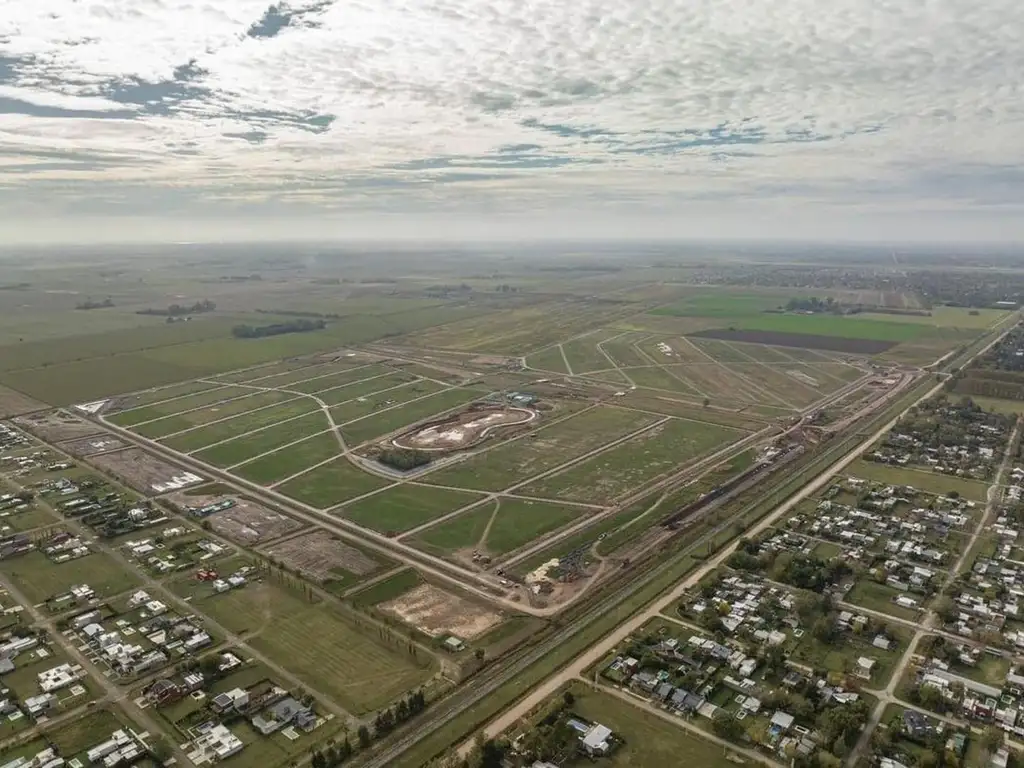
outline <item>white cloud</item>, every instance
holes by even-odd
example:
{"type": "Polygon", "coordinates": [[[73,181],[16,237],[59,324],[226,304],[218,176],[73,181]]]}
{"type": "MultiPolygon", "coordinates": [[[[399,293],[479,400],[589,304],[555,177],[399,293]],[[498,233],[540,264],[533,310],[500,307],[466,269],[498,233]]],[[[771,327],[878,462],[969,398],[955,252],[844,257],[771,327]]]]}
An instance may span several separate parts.
{"type": "MultiPolygon", "coordinates": [[[[280,199],[290,209],[458,210],[489,202],[521,213],[557,205],[580,211],[640,203],[663,211],[697,200],[727,206],[790,201],[808,210],[827,204],[862,212],[877,197],[922,207],[957,197],[934,181],[945,168],[972,175],[971,194],[958,202],[963,210],[1024,194],[1019,176],[987,185],[986,178],[1024,163],[1024,6],[1017,0],[932,0],[926,4],[889,0],[588,0],[293,0],[281,7],[294,21],[270,37],[246,35],[264,16],[270,0],[78,0],[7,1],[0,16],[0,55],[10,62],[0,97],[39,106],[0,116],[0,152],[61,149],[106,157],[92,172],[81,167],[0,174],[0,184],[29,185],[36,180],[82,179],[110,185],[108,199],[118,200],[117,185],[142,181],[189,190],[196,205],[280,199]]],[[[120,208],[129,213],[137,203],[126,185],[120,208]]]]}

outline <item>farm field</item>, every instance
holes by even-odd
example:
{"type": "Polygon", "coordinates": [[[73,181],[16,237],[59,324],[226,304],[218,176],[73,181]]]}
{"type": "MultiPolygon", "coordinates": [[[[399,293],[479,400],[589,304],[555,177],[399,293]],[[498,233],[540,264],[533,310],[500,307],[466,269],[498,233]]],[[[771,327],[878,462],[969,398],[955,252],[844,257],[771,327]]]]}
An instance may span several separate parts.
{"type": "Polygon", "coordinates": [[[628,410],[601,406],[581,412],[569,418],[492,449],[483,451],[453,465],[427,475],[427,482],[450,486],[489,490],[502,490],[584,454],[614,440],[655,423],[659,417],[628,410]]]}
{"type": "Polygon", "coordinates": [[[402,533],[481,499],[481,494],[420,485],[407,484],[390,488],[339,509],[334,513],[357,524],[381,533],[402,533]]]}
{"type": "Polygon", "coordinates": [[[353,714],[359,715],[385,705],[398,696],[426,681],[432,674],[433,660],[420,655],[416,659],[408,653],[406,641],[391,646],[381,641],[374,629],[360,630],[327,605],[309,601],[299,592],[266,581],[199,600],[196,607],[235,633],[254,633],[249,642],[271,659],[285,666],[311,688],[328,696],[353,714]]]}
{"type": "Polygon", "coordinates": [[[523,492],[533,495],[596,503],[608,503],[628,493],[639,489],[659,477],[681,468],[691,461],[743,436],[741,432],[703,423],[673,419],[650,429],[640,435],[565,470],[525,486],[523,492]]]}

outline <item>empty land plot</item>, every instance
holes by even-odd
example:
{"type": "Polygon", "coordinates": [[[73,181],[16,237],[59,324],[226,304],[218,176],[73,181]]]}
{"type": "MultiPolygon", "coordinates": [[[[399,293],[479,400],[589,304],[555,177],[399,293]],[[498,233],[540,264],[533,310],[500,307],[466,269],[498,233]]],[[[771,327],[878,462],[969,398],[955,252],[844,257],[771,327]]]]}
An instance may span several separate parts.
{"type": "Polygon", "coordinates": [[[792,362],[793,358],[789,356],[779,348],[758,344],[753,344],[721,342],[730,346],[748,359],[765,363],[785,363],[792,362]]]}
{"type": "Polygon", "coordinates": [[[431,660],[411,657],[403,646],[393,649],[348,623],[341,615],[321,603],[309,602],[299,593],[265,582],[207,598],[199,602],[199,608],[233,632],[258,631],[249,642],[272,660],[283,665],[311,688],[336,701],[352,714],[363,714],[390,703],[393,699],[425,682],[432,675],[431,660]]]}
{"type": "Polygon", "coordinates": [[[643,339],[644,335],[632,334],[627,334],[602,343],[601,345],[605,352],[610,356],[617,366],[625,368],[649,365],[650,361],[634,347],[634,343],[643,339]]]}
{"type": "Polygon", "coordinates": [[[300,502],[322,509],[330,507],[389,485],[389,481],[361,470],[344,457],[339,458],[292,479],[278,487],[278,491],[300,502]]]}
{"type": "Polygon", "coordinates": [[[444,391],[446,387],[438,383],[421,379],[391,387],[375,388],[364,396],[356,396],[355,399],[347,398],[345,402],[331,408],[331,413],[337,424],[342,424],[373,415],[381,411],[433,393],[444,391]]]}
{"type": "Polygon", "coordinates": [[[91,459],[91,463],[138,491],[147,494],[156,494],[200,484],[204,478],[174,465],[140,448],[131,449],[96,455],[91,459]]]}
{"type": "Polygon", "coordinates": [[[380,393],[386,399],[385,393],[389,390],[402,391],[404,387],[419,380],[416,376],[410,373],[401,372],[378,376],[317,393],[316,397],[330,407],[338,406],[380,393]]]}
{"type": "Polygon", "coordinates": [[[708,422],[742,430],[753,431],[763,428],[766,424],[766,420],[757,418],[745,410],[741,412],[735,409],[746,406],[738,403],[732,408],[725,408],[709,404],[706,408],[696,400],[681,399],[678,395],[642,388],[632,391],[621,401],[623,407],[634,408],[660,414],[678,416],[687,419],[708,422]]]}
{"type": "Polygon", "coordinates": [[[262,428],[258,430],[199,451],[194,454],[196,459],[222,467],[226,467],[235,465],[329,429],[329,425],[323,412],[317,411],[273,426],[262,428]]]}
{"type": "Polygon", "coordinates": [[[984,309],[971,309],[956,307],[937,306],[921,315],[877,313],[862,313],[858,315],[859,319],[887,322],[897,322],[939,327],[947,327],[967,329],[986,329],[996,324],[1005,318],[1008,313],[1004,310],[984,309]]]}
{"type": "MultiPolygon", "coordinates": [[[[679,372],[693,382],[694,387],[705,393],[713,402],[721,400],[747,402],[760,402],[766,398],[748,382],[724,365],[705,360],[703,363],[678,366],[679,372]]],[[[670,371],[675,367],[669,366],[670,371]]]]}
{"type": "Polygon", "coordinates": [[[163,399],[152,404],[117,412],[105,418],[116,425],[129,428],[142,423],[204,407],[234,398],[246,397],[253,394],[253,390],[234,386],[218,386],[207,388],[200,392],[170,399],[163,399]]]}
{"type": "Polygon", "coordinates": [[[498,507],[498,501],[494,500],[420,532],[415,537],[407,540],[412,546],[438,556],[446,556],[457,551],[477,548],[481,545],[483,538],[498,507]]]}
{"type": "Polygon", "coordinates": [[[756,363],[741,363],[730,366],[730,370],[746,378],[771,395],[772,399],[764,398],[768,404],[790,407],[802,407],[814,403],[840,385],[836,380],[822,376],[815,377],[809,372],[799,370],[797,366],[791,366],[787,369],[781,369],[756,363]]]}
{"type": "Polygon", "coordinates": [[[531,368],[563,374],[569,372],[566,368],[561,349],[558,345],[556,345],[531,355],[526,358],[527,365],[531,368]]]}
{"type": "Polygon", "coordinates": [[[320,584],[355,581],[373,573],[382,568],[382,562],[324,531],[317,530],[282,541],[267,548],[264,552],[277,561],[320,584]]]}
{"type": "MultiPolygon", "coordinates": [[[[267,407],[289,400],[295,400],[298,396],[281,392],[261,392],[188,412],[178,413],[132,427],[133,431],[143,436],[153,439],[164,438],[191,429],[267,407]]],[[[307,401],[311,407],[316,407],[312,401],[307,401]]]]}
{"type": "Polygon", "coordinates": [[[294,533],[305,525],[297,520],[274,510],[248,498],[236,496],[192,496],[176,498],[177,503],[199,507],[229,498],[235,501],[235,505],[223,511],[215,513],[205,518],[215,532],[239,544],[250,546],[294,533]]]}
{"type": "Polygon", "coordinates": [[[780,331],[716,329],[700,332],[700,336],[709,338],[784,346],[837,351],[854,354],[875,355],[890,349],[898,343],[896,341],[865,339],[780,331]]]}
{"type": "Polygon", "coordinates": [[[73,455],[80,457],[86,457],[105,452],[127,448],[129,444],[109,432],[65,442],[59,444],[61,449],[73,455]]]}
{"type": "Polygon", "coordinates": [[[112,411],[126,411],[143,407],[156,403],[223,388],[221,383],[198,380],[147,390],[116,398],[112,404],[112,411]]]}
{"type": "Polygon", "coordinates": [[[320,364],[318,360],[311,358],[297,358],[258,366],[207,377],[212,381],[227,383],[236,383],[247,382],[298,369],[311,367],[320,364]]]}
{"type": "Polygon", "coordinates": [[[337,514],[359,525],[386,534],[404,532],[468,505],[482,498],[481,494],[427,486],[406,484],[387,489],[338,510],[337,514]]]}
{"type": "Polygon", "coordinates": [[[523,492],[532,495],[590,502],[609,502],[683,466],[714,449],[740,438],[744,433],[709,424],[675,419],[649,429],[640,435],[554,475],[526,486],[523,492]]]}
{"type": "Polygon", "coordinates": [[[309,380],[298,382],[287,386],[289,390],[312,394],[340,387],[366,379],[370,379],[388,372],[384,366],[371,364],[320,376],[309,380]]]}
{"type": "Polygon", "coordinates": [[[651,366],[632,369],[628,372],[630,377],[637,386],[663,390],[693,397],[698,399],[702,398],[702,393],[691,385],[677,373],[675,375],[666,368],[651,366]]]}
{"type": "Polygon", "coordinates": [[[8,417],[45,409],[49,407],[47,404],[29,397],[20,392],[0,385],[0,417],[8,417]]]}
{"type": "Polygon", "coordinates": [[[59,410],[53,410],[45,412],[16,417],[12,420],[18,427],[40,436],[47,441],[55,442],[65,440],[71,440],[96,434],[103,431],[101,427],[72,414],[59,410]]]}
{"type": "Polygon", "coordinates": [[[325,432],[305,439],[242,464],[232,469],[233,473],[251,482],[269,486],[304,471],[339,454],[340,450],[336,435],[332,432],[325,432]]]}
{"type": "Polygon", "coordinates": [[[279,388],[288,388],[297,383],[310,380],[319,381],[321,377],[340,372],[346,369],[331,362],[325,362],[285,372],[253,379],[246,382],[249,386],[274,389],[279,388]]]}
{"type": "Polygon", "coordinates": [[[559,529],[588,513],[584,508],[523,499],[502,498],[485,538],[480,543],[480,548],[485,549],[494,556],[499,556],[518,549],[545,534],[559,529]]]}
{"type": "Polygon", "coordinates": [[[860,460],[846,467],[844,474],[884,483],[910,486],[918,490],[936,494],[948,494],[955,491],[965,498],[977,501],[986,501],[988,486],[985,482],[941,474],[922,469],[906,467],[895,467],[874,462],[860,460]]]}
{"type": "Polygon", "coordinates": [[[305,414],[312,413],[319,415],[325,429],[329,424],[314,400],[302,398],[248,412],[200,427],[193,428],[159,441],[168,447],[181,452],[190,452],[201,449],[216,443],[257,430],[273,426],[305,414]]]}
{"type": "Polygon", "coordinates": [[[656,422],[658,416],[617,408],[600,406],[586,411],[493,449],[476,454],[461,462],[429,475],[430,482],[452,486],[488,490],[501,490],[580,456],[605,444],[656,422]]]}
{"type": "Polygon", "coordinates": [[[128,590],[141,583],[137,576],[123,568],[107,554],[97,552],[56,565],[40,552],[34,551],[5,562],[4,569],[30,601],[38,603],[69,590],[72,585],[87,584],[93,588],[98,596],[105,597],[128,590]]]}
{"type": "Polygon", "coordinates": [[[839,379],[847,383],[850,383],[865,376],[865,371],[855,366],[837,362],[824,362],[820,363],[812,363],[802,366],[803,369],[808,369],[813,372],[820,371],[839,379]]]}
{"type": "Polygon", "coordinates": [[[698,338],[693,340],[694,345],[698,347],[707,356],[719,362],[726,363],[740,363],[751,362],[750,358],[735,347],[727,343],[709,339],[700,339],[698,338]]]}
{"type": "Polygon", "coordinates": [[[432,637],[451,635],[470,640],[484,634],[502,621],[502,615],[491,609],[425,582],[396,598],[378,605],[379,609],[396,617],[432,637]]]}
{"type": "Polygon", "coordinates": [[[479,391],[464,389],[453,389],[431,394],[423,398],[366,418],[347,423],[341,427],[342,434],[351,444],[357,444],[372,440],[480,398],[483,394],[479,391]]]}
{"type": "Polygon", "coordinates": [[[597,345],[604,340],[619,335],[620,331],[603,331],[594,334],[571,340],[562,345],[569,363],[575,374],[608,369],[614,367],[605,355],[601,353],[597,345]]]}

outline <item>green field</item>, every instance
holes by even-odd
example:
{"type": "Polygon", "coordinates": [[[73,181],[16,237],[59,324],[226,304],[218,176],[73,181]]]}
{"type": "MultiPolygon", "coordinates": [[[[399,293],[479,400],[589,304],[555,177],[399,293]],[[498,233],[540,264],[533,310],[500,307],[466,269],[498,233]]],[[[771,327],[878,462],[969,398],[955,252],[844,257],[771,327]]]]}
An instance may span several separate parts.
{"type": "Polygon", "coordinates": [[[531,368],[563,374],[568,373],[566,369],[561,350],[558,346],[553,346],[527,357],[527,363],[531,368]]]}
{"type": "MultiPolygon", "coordinates": [[[[191,429],[160,441],[169,448],[183,452],[190,452],[260,429],[272,426],[304,414],[313,413],[319,416],[323,428],[327,428],[327,422],[313,401],[307,398],[300,398],[228,418],[222,421],[191,429]]],[[[246,441],[251,436],[245,436],[246,441]]]]}
{"type": "MultiPolygon", "coordinates": [[[[338,455],[340,450],[336,435],[332,432],[325,432],[308,438],[303,441],[252,460],[234,468],[233,473],[249,481],[265,485],[269,485],[283,480],[338,455]]],[[[302,485],[304,480],[313,482],[312,471],[309,475],[299,476],[285,486],[302,485]]],[[[285,494],[289,492],[282,489],[285,494]]]]}
{"type": "MultiPolygon", "coordinates": [[[[410,373],[392,373],[358,381],[331,390],[317,393],[317,397],[330,407],[340,406],[344,404],[353,403],[362,398],[392,390],[401,395],[404,390],[401,385],[414,383],[418,379],[410,373]]],[[[341,413],[343,408],[338,408],[336,413],[341,413]]]]}
{"type": "Polygon", "coordinates": [[[406,484],[390,488],[337,510],[337,514],[353,522],[381,533],[402,533],[474,502],[482,497],[479,493],[464,492],[426,486],[406,484]]]}
{"type": "Polygon", "coordinates": [[[791,291],[768,293],[745,292],[741,290],[733,290],[708,288],[671,304],[654,309],[650,314],[678,317],[732,318],[746,316],[756,316],[768,310],[773,310],[785,305],[788,300],[797,296],[799,292],[795,289],[791,291]]]}
{"type": "Polygon", "coordinates": [[[254,390],[235,386],[216,386],[204,385],[204,390],[183,396],[168,395],[157,399],[154,404],[136,407],[109,415],[106,420],[121,427],[131,427],[144,422],[151,421],[190,410],[202,408],[219,402],[236,398],[244,398],[254,394],[254,390]]]}
{"type": "Polygon", "coordinates": [[[716,448],[741,437],[742,433],[717,426],[697,422],[674,419],[651,429],[628,441],[584,461],[564,471],[525,486],[524,492],[530,495],[551,497],[577,501],[607,503],[638,489],[660,476],[679,469],[696,458],[709,453],[716,448]]]}
{"type": "Polygon", "coordinates": [[[212,447],[198,451],[193,455],[199,460],[222,467],[235,465],[303,438],[329,428],[327,421],[321,412],[314,412],[275,426],[267,427],[247,435],[229,440],[212,447]]]}
{"type": "Polygon", "coordinates": [[[120,402],[118,407],[125,410],[138,408],[171,399],[179,398],[211,390],[223,388],[224,384],[201,381],[188,381],[179,384],[162,387],[157,389],[138,392],[123,398],[120,402]]]}
{"type": "Polygon", "coordinates": [[[395,384],[374,386],[365,393],[344,397],[340,403],[331,409],[332,415],[338,425],[365,418],[369,418],[386,408],[390,408],[418,398],[443,391],[446,387],[435,382],[418,379],[401,385],[395,384]]]}
{"type": "Polygon", "coordinates": [[[845,600],[852,604],[900,618],[915,621],[920,619],[920,611],[906,608],[897,605],[893,602],[893,598],[900,595],[907,595],[912,598],[918,600],[919,606],[926,605],[919,595],[909,595],[884,584],[880,584],[868,578],[860,578],[847,594],[845,600]]]}
{"type": "Polygon", "coordinates": [[[970,395],[971,400],[985,410],[1012,416],[1024,414],[1024,402],[976,395],[970,395]]]}
{"type": "Polygon", "coordinates": [[[390,482],[355,467],[346,457],[340,457],[333,461],[316,468],[279,486],[276,490],[300,502],[322,509],[330,507],[386,486],[390,482]]]}
{"type": "Polygon", "coordinates": [[[844,474],[884,483],[911,486],[918,490],[941,495],[956,491],[965,498],[977,501],[986,501],[988,485],[980,481],[941,474],[922,469],[892,466],[868,461],[858,460],[844,469],[844,474]]]}
{"type": "Polygon", "coordinates": [[[344,424],[341,429],[346,441],[354,445],[378,438],[384,435],[459,406],[467,404],[481,397],[482,392],[463,389],[454,389],[435,393],[423,398],[386,411],[344,424]]]}
{"type": "MultiPolygon", "coordinates": [[[[298,400],[298,396],[276,392],[260,392],[236,399],[187,412],[177,413],[133,427],[133,431],[151,439],[160,439],[187,430],[251,412],[290,400],[298,400]]],[[[311,401],[298,401],[307,403],[309,408],[316,407],[311,401]]]]}
{"type": "Polygon", "coordinates": [[[395,599],[422,583],[423,579],[414,568],[404,568],[393,575],[353,594],[350,599],[353,605],[363,607],[375,605],[395,599]]]}
{"type": "Polygon", "coordinates": [[[946,328],[979,329],[989,328],[1004,319],[1008,313],[1004,310],[986,309],[970,309],[958,307],[937,306],[928,311],[928,315],[895,315],[883,313],[861,313],[857,317],[863,319],[907,323],[946,328]]]}
{"type": "Polygon", "coordinates": [[[139,578],[133,573],[126,570],[106,554],[98,552],[59,564],[53,564],[42,552],[34,551],[20,556],[5,563],[4,570],[31,602],[39,603],[66,591],[73,585],[87,584],[101,597],[125,591],[140,583],[139,578]]]}
{"type": "Polygon", "coordinates": [[[415,659],[407,651],[407,641],[389,645],[378,637],[375,629],[361,630],[354,627],[333,609],[321,603],[309,603],[299,593],[265,582],[201,600],[197,607],[235,633],[257,632],[249,643],[273,660],[284,665],[313,690],[328,696],[353,714],[362,714],[388,704],[391,700],[422,683],[431,675],[432,660],[421,654],[415,659]]]}
{"type": "Polygon", "coordinates": [[[477,548],[493,517],[499,502],[495,500],[420,532],[414,538],[407,540],[415,546],[437,556],[443,556],[461,549],[477,548]]]}
{"type": "Polygon", "coordinates": [[[595,449],[602,445],[655,422],[658,417],[643,413],[608,407],[596,407],[492,449],[481,452],[463,461],[429,475],[429,483],[486,490],[502,490],[595,449]]]}

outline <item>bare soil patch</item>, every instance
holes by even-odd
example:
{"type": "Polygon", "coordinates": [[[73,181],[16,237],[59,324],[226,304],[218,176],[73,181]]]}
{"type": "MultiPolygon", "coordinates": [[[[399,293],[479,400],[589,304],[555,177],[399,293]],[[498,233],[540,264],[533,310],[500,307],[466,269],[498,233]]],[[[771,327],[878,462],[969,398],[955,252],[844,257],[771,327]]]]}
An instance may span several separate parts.
{"type": "Polygon", "coordinates": [[[100,426],[72,414],[58,410],[52,410],[45,412],[21,416],[14,419],[15,423],[24,428],[50,442],[56,442],[75,439],[99,434],[104,431],[100,426]]]}
{"type": "Polygon", "coordinates": [[[15,390],[0,386],[0,417],[8,417],[45,409],[48,407],[46,404],[29,397],[15,390]]]}
{"type": "Polygon", "coordinates": [[[799,348],[828,350],[854,354],[873,355],[884,352],[895,346],[900,342],[871,339],[849,338],[772,331],[717,329],[711,329],[690,334],[691,337],[799,348]]]}
{"type": "Polygon", "coordinates": [[[499,613],[427,583],[421,585],[391,601],[381,604],[379,608],[394,615],[432,637],[450,634],[466,640],[481,636],[504,619],[499,613]]]}
{"type": "Polygon", "coordinates": [[[478,443],[497,430],[529,423],[537,419],[537,412],[526,408],[472,408],[450,417],[421,426],[392,440],[396,447],[425,451],[448,451],[465,449],[478,443]]]}
{"type": "Polygon", "coordinates": [[[112,434],[104,433],[80,439],[58,443],[62,449],[76,456],[87,457],[106,452],[128,448],[129,444],[112,434]]]}
{"type": "Polygon", "coordinates": [[[335,578],[338,569],[360,576],[364,576],[378,569],[381,564],[368,555],[323,531],[314,531],[274,545],[265,550],[266,554],[307,577],[323,583],[335,578]]]}
{"type": "Polygon", "coordinates": [[[219,495],[188,495],[181,493],[170,496],[170,501],[180,508],[193,507],[199,508],[221,502],[229,499],[235,501],[235,506],[212,514],[204,518],[215,532],[239,544],[250,546],[294,533],[303,528],[304,524],[292,518],[245,497],[231,494],[219,495]]]}
{"type": "Polygon", "coordinates": [[[171,464],[139,448],[133,448],[127,450],[103,454],[93,457],[92,463],[139,491],[146,494],[153,495],[205,483],[205,478],[171,464]]]}

